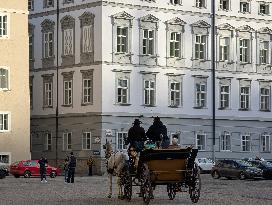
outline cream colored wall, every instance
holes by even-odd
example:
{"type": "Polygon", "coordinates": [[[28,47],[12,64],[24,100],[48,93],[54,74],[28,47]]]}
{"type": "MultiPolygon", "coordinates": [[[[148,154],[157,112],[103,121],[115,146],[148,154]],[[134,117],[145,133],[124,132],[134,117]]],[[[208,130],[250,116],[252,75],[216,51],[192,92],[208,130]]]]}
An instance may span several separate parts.
{"type": "Polygon", "coordinates": [[[19,160],[30,158],[30,122],[29,99],[29,75],[28,52],[28,27],[27,4],[27,0],[11,0],[7,1],[0,1],[0,11],[5,11],[9,12],[9,22],[10,34],[8,39],[0,39],[0,66],[5,66],[9,67],[10,73],[10,91],[0,91],[0,111],[6,111],[10,112],[10,132],[2,133],[0,131],[0,152],[9,152],[11,155],[11,161],[13,162],[19,160]],[[15,13],[10,11],[15,9],[15,13]],[[23,15],[22,9],[25,13],[23,15]]]}

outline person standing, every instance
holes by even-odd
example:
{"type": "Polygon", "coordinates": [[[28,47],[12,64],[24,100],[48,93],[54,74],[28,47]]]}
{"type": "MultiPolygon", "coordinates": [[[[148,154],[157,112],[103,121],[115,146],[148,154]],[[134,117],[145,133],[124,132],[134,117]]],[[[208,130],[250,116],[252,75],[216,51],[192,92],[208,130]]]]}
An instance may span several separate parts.
{"type": "Polygon", "coordinates": [[[70,156],[68,164],[68,174],[67,183],[74,183],[74,177],[76,165],[76,158],[73,153],[72,151],[70,154],[70,156]]]}
{"type": "Polygon", "coordinates": [[[65,159],[64,164],[64,170],[65,178],[64,178],[66,183],[67,183],[68,173],[68,169],[69,171],[68,167],[69,157],[68,155],[65,159]]]}
{"type": "Polygon", "coordinates": [[[88,159],[87,163],[89,170],[88,176],[92,176],[92,167],[94,163],[94,160],[92,156],[90,155],[89,159],[88,159]]]}
{"type": "Polygon", "coordinates": [[[40,174],[42,184],[43,182],[47,183],[46,176],[46,166],[48,162],[47,159],[42,156],[41,156],[40,160],[38,162],[40,166],[40,174]]]}

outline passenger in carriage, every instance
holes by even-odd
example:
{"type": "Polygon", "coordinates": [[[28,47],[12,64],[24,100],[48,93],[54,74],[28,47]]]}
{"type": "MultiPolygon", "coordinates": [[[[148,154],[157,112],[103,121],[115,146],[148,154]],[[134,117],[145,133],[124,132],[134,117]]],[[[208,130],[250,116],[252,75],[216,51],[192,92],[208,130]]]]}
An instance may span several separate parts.
{"type": "Polygon", "coordinates": [[[135,119],[133,123],[133,126],[129,129],[128,133],[128,137],[126,143],[126,144],[130,144],[130,147],[134,147],[135,148],[137,152],[141,152],[143,150],[144,146],[144,142],[146,141],[145,130],[139,125],[142,123],[139,119],[135,119]]]}
{"type": "Polygon", "coordinates": [[[178,134],[174,134],[176,135],[173,135],[172,140],[172,144],[167,148],[170,149],[181,149],[181,147],[178,143],[178,137],[179,139],[178,134]]]}

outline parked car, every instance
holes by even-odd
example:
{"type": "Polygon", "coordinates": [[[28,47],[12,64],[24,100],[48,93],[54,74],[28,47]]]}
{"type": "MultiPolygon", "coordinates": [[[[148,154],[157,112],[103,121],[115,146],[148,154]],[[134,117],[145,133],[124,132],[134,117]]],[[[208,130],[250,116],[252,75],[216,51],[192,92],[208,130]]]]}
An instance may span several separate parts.
{"type": "Polygon", "coordinates": [[[261,178],[263,173],[264,172],[260,169],[252,166],[248,163],[246,161],[240,160],[221,160],[217,161],[211,172],[212,177],[216,179],[220,178],[221,177],[225,177],[229,179],[234,178],[244,179],[249,178],[261,178]]]}
{"type": "MultiPolygon", "coordinates": [[[[11,165],[10,168],[10,174],[14,175],[15,178],[19,178],[21,176],[25,176],[23,177],[28,178],[32,176],[39,176],[40,174],[40,167],[38,161],[39,160],[25,160],[17,162],[16,162],[11,165]]],[[[50,176],[52,178],[57,177],[55,176],[61,175],[61,170],[58,168],[53,167],[49,165],[47,165],[46,170],[46,175],[50,176]]]]}
{"type": "Polygon", "coordinates": [[[8,175],[9,175],[8,165],[5,163],[1,163],[0,161],[0,179],[2,179],[6,177],[8,175]]]}
{"type": "Polygon", "coordinates": [[[206,172],[209,173],[210,173],[212,169],[215,164],[214,163],[211,159],[205,158],[196,158],[195,161],[199,168],[202,173],[206,172]]]}
{"type": "Polygon", "coordinates": [[[251,165],[260,169],[263,171],[263,178],[270,179],[272,179],[272,163],[270,163],[266,161],[255,160],[252,160],[248,161],[251,165]]]}

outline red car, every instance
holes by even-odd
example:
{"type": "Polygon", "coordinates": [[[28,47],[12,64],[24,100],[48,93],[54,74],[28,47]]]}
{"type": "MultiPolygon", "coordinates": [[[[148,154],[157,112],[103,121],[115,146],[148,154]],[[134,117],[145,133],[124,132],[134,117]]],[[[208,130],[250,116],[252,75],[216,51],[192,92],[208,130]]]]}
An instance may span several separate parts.
{"type": "MultiPolygon", "coordinates": [[[[28,178],[31,176],[40,176],[40,167],[38,163],[38,160],[24,160],[22,161],[16,162],[11,165],[10,166],[10,174],[14,175],[15,178],[19,178],[21,176],[25,176],[23,177],[28,178]]],[[[55,176],[61,175],[61,169],[53,167],[49,165],[47,165],[46,170],[46,175],[50,176],[52,178],[57,177],[55,176]]]]}

